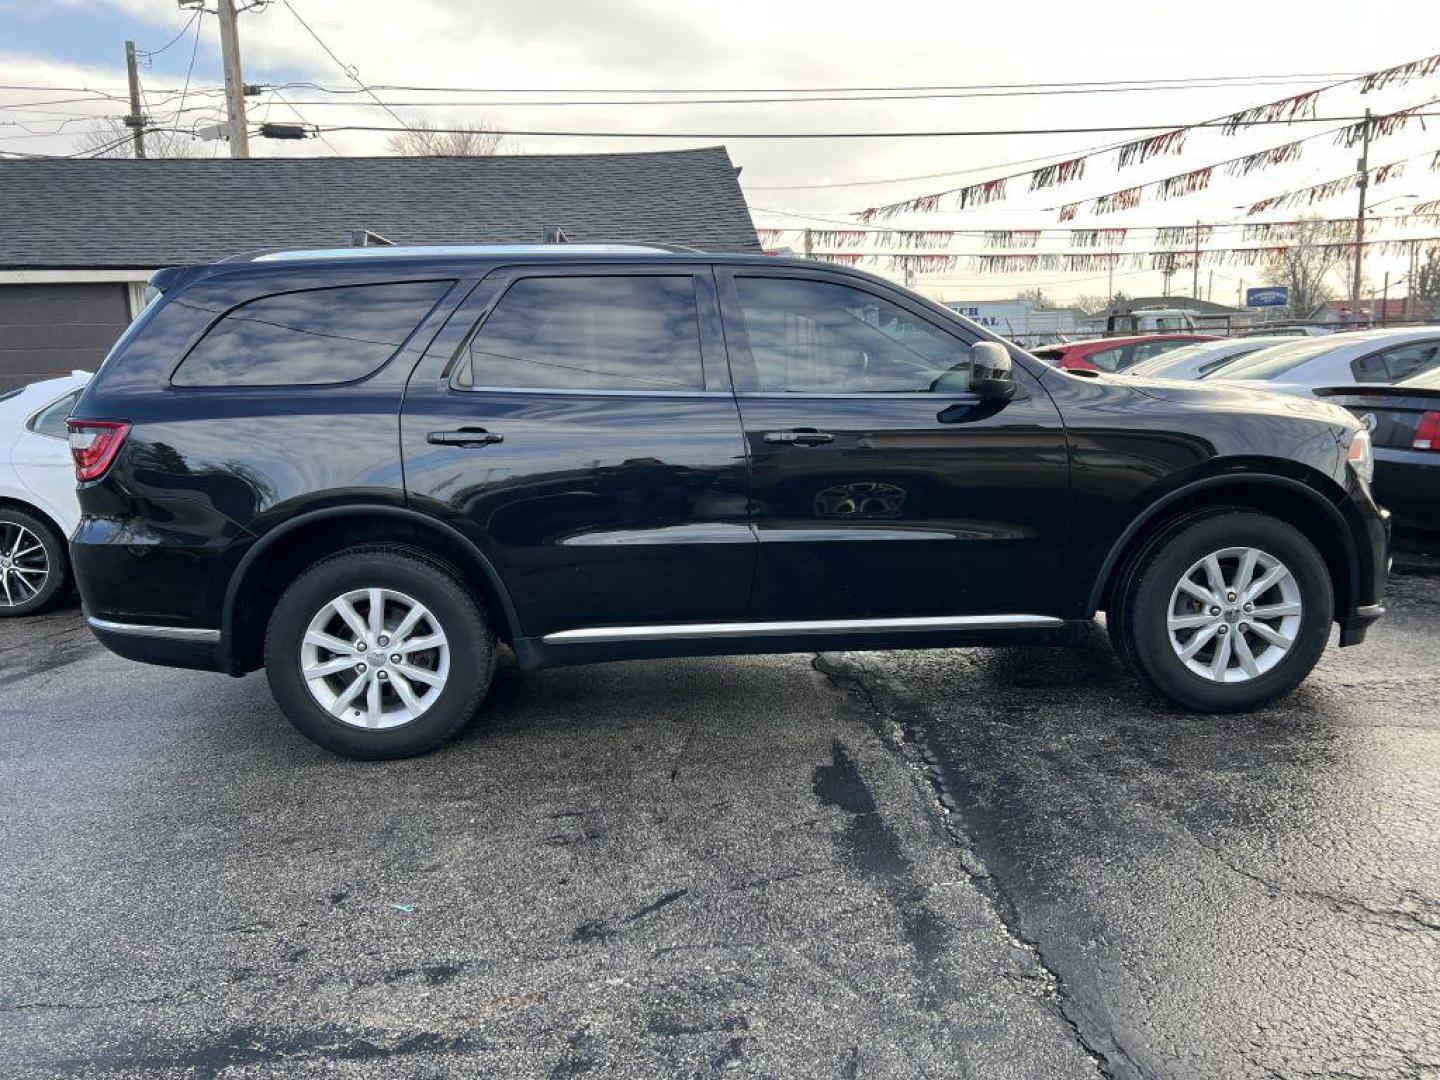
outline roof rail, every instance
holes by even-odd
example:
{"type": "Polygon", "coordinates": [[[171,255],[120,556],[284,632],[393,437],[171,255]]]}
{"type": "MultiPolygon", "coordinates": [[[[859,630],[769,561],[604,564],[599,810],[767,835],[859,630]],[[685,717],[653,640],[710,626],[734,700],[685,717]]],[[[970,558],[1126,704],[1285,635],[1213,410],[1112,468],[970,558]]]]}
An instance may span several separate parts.
{"type": "Polygon", "coordinates": [[[541,243],[368,246],[252,252],[232,257],[223,261],[271,262],[328,259],[385,259],[411,257],[479,256],[548,254],[555,255],[669,253],[691,252],[695,249],[669,245],[616,242],[598,243],[541,243]]]}

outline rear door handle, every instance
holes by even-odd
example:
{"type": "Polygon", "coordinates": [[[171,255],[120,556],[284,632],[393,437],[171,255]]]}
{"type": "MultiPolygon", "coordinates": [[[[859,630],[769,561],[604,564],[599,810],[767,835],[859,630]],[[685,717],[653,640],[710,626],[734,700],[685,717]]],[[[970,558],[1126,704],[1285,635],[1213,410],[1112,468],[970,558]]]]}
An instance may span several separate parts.
{"type": "Polygon", "coordinates": [[[464,447],[481,447],[503,442],[503,434],[491,433],[482,428],[463,428],[458,430],[448,431],[433,431],[427,434],[426,441],[431,444],[464,447]]]}
{"type": "Polygon", "coordinates": [[[768,432],[764,434],[764,441],[768,443],[784,444],[815,445],[832,442],[835,438],[832,434],[811,429],[797,429],[786,431],[768,432]]]}

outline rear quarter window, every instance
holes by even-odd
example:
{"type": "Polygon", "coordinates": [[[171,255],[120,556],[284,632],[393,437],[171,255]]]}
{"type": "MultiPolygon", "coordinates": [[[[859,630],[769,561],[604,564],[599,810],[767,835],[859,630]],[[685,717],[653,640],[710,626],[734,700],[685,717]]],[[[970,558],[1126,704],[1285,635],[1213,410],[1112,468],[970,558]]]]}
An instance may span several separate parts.
{"type": "Polygon", "coordinates": [[[401,347],[454,282],[446,280],[345,286],[281,293],[249,301],[226,312],[195,345],[172,376],[172,383],[181,386],[218,387],[333,384],[363,378],[381,368],[401,347]]]}

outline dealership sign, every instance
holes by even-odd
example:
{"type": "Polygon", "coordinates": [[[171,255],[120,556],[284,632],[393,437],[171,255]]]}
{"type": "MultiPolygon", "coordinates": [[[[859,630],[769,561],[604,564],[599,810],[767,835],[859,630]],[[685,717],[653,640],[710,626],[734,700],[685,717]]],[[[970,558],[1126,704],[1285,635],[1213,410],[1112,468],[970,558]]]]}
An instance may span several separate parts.
{"type": "Polygon", "coordinates": [[[1246,307],[1282,307],[1288,305],[1288,287],[1282,286],[1269,286],[1267,287],[1251,288],[1246,290],[1246,307]]]}

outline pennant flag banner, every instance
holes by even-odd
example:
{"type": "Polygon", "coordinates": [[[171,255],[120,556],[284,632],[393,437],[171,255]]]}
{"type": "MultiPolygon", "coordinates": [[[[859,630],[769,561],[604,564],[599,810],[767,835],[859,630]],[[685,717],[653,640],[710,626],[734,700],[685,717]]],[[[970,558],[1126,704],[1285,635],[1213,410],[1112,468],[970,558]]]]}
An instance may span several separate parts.
{"type": "Polygon", "coordinates": [[[1261,151],[1232,160],[1225,165],[1226,176],[1238,178],[1269,167],[1288,163],[1298,160],[1302,153],[1302,141],[1295,141],[1284,145],[1261,151]]]}
{"type": "Polygon", "coordinates": [[[1098,215],[1131,209],[1140,204],[1143,190],[1143,186],[1137,186],[1099,197],[1093,201],[1093,212],[1098,215]]]}
{"type": "Polygon", "coordinates": [[[1436,151],[1430,162],[1429,169],[1432,171],[1440,170],[1440,151],[1436,151]]]}
{"type": "Polygon", "coordinates": [[[1416,78],[1428,77],[1440,70],[1440,54],[1365,75],[1361,81],[1360,93],[1365,94],[1393,85],[1403,85],[1416,78]]]}
{"type": "Polygon", "coordinates": [[[1302,205],[1310,205],[1357,189],[1360,175],[1356,173],[1292,192],[1260,200],[1252,204],[1247,211],[1247,216],[1254,216],[1271,210],[1289,208],[1302,205]]]}
{"type": "Polygon", "coordinates": [[[1096,248],[1101,247],[1117,247],[1124,244],[1127,232],[1126,228],[1111,228],[1107,229],[1078,229],[1070,231],[1071,246],[1096,248]]]}
{"type": "Polygon", "coordinates": [[[1405,159],[1383,165],[1374,171],[1372,182],[1377,184],[1398,178],[1404,174],[1406,163],[1405,159]]]}
{"type": "Polygon", "coordinates": [[[1208,188],[1213,172],[1212,167],[1206,167],[1164,179],[1157,186],[1158,197],[1162,200],[1188,195],[1208,188]]]}
{"type": "Polygon", "coordinates": [[[866,223],[879,219],[886,220],[903,213],[912,212],[932,212],[938,210],[943,193],[936,193],[889,205],[864,209],[858,214],[859,220],[866,223]]]}
{"type": "Polygon", "coordinates": [[[1411,210],[1414,215],[1423,215],[1440,214],[1440,199],[1419,203],[1411,210]]]}
{"type": "Polygon", "coordinates": [[[1086,158],[1080,157],[1043,167],[1031,173],[1030,192],[1083,178],[1086,158]]]}
{"type": "MultiPolygon", "coordinates": [[[[1294,221],[1284,222],[1244,224],[1241,238],[1243,242],[1253,241],[1288,242],[1294,239],[1297,227],[1301,223],[1294,221]]],[[[1313,238],[1323,241],[1339,241],[1354,233],[1353,219],[1333,219],[1329,220],[1311,220],[1304,223],[1305,228],[1313,238]]]]}
{"type": "Polygon", "coordinates": [[[1067,222],[1074,219],[1080,207],[1080,203],[1071,203],[1061,207],[1059,214],[1059,220],[1062,222],[1067,222]]]}
{"type": "Polygon", "coordinates": [[[893,271],[927,273],[943,272],[954,270],[959,264],[961,257],[955,255],[933,254],[912,254],[908,255],[892,255],[888,257],[888,268],[893,271]]]}
{"type": "Polygon", "coordinates": [[[1258,123],[1272,123],[1314,117],[1320,88],[1273,102],[1243,110],[1224,118],[1222,122],[1222,130],[1225,135],[1233,135],[1242,130],[1258,123]]]}
{"type": "Polygon", "coordinates": [[[1161,247],[1192,248],[1199,244],[1208,243],[1213,233],[1213,226],[1209,225],[1190,226],[1168,226],[1156,228],[1156,246],[1161,247]]]}
{"type": "MultiPolygon", "coordinates": [[[[1409,108],[1368,120],[1370,131],[1370,139],[1392,135],[1405,129],[1412,120],[1419,119],[1424,129],[1423,117],[1417,115],[1422,108],[1436,103],[1432,100],[1409,108]]],[[[1351,148],[1364,140],[1367,121],[1363,120],[1340,129],[1336,134],[1333,144],[1351,148]]]]}
{"type": "Polygon", "coordinates": [[[952,231],[938,230],[898,230],[879,234],[878,238],[881,245],[903,248],[939,248],[947,246],[956,234],[952,231]]]}
{"type": "Polygon", "coordinates": [[[863,230],[830,230],[811,230],[811,244],[823,247],[854,247],[863,245],[870,232],[863,230]]]}
{"type": "Polygon", "coordinates": [[[984,233],[984,246],[991,248],[1035,248],[1040,237],[1040,230],[991,230],[984,233]]]}
{"type": "Polygon", "coordinates": [[[779,229],[762,228],[757,230],[757,236],[762,247],[768,247],[779,246],[783,241],[785,230],[779,229]]]}
{"type": "Polygon", "coordinates": [[[1188,128],[1181,127],[1158,135],[1151,136],[1130,142],[1120,147],[1117,160],[1118,167],[1123,168],[1133,164],[1141,164],[1153,157],[1165,154],[1178,154],[1183,151],[1188,128]]]}
{"type": "Polygon", "coordinates": [[[969,206],[988,204],[1005,198],[1006,178],[1000,178],[962,188],[958,191],[956,208],[962,210],[969,206]]]}
{"type": "Polygon", "coordinates": [[[871,257],[863,253],[847,252],[812,252],[810,259],[842,265],[856,265],[871,257]]]}

